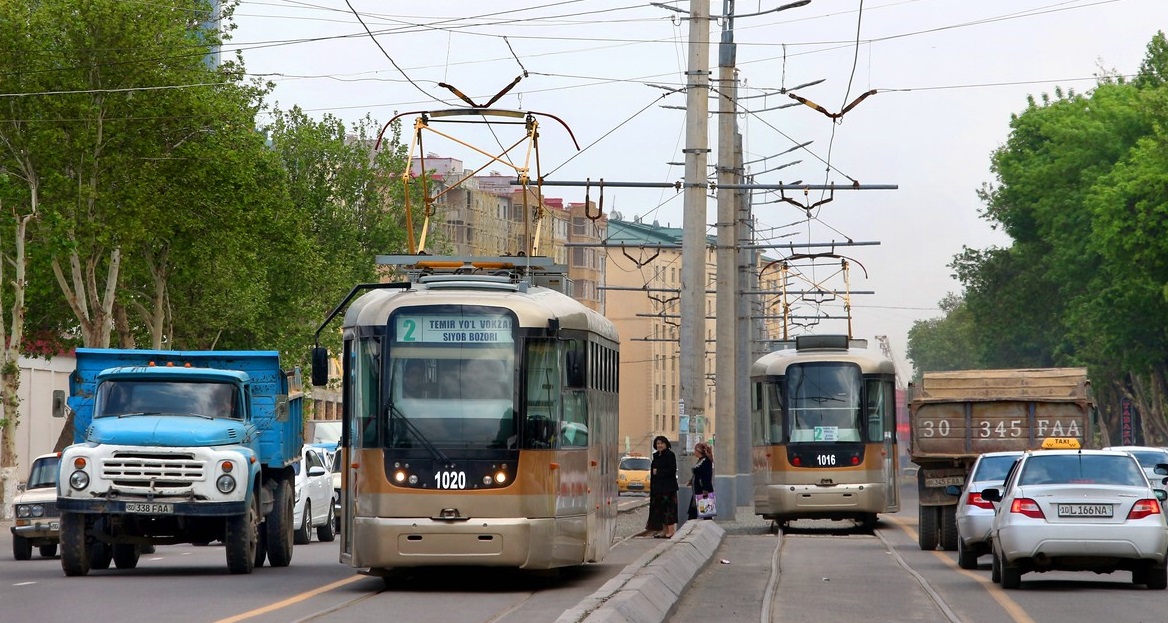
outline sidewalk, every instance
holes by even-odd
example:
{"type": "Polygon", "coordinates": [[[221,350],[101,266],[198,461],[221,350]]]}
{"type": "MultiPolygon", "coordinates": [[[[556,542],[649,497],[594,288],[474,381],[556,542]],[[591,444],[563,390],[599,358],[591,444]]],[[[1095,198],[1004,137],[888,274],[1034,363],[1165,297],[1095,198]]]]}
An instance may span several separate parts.
{"type": "Polygon", "coordinates": [[[776,540],[765,532],[767,523],[754,513],[753,507],[739,507],[732,522],[691,520],[684,523],[673,538],[652,549],[575,607],[564,612],[555,623],[678,623],[717,620],[723,623],[738,621],[758,621],[763,607],[758,601],[766,594],[765,588],[776,540]]]}

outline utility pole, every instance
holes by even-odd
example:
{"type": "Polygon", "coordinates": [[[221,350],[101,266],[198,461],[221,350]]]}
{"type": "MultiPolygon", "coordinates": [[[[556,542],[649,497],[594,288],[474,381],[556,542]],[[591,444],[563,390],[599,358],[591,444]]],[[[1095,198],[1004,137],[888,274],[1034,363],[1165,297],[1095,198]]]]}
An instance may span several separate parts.
{"type": "Polygon", "coordinates": [[[717,194],[717,271],[715,371],[717,382],[715,400],[716,443],[714,488],[719,494],[718,519],[731,521],[735,519],[739,499],[749,499],[737,491],[737,403],[738,377],[737,362],[740,288],[738,269],[738,191],[723,187],[737,183],[736,149],[737,137],[736,109],[737,91],[735,68],[736,49],[733,40],[734,0],[723,0],[723,26],[718,54],[718,113],[717,194]]]}
{"type": "Polygon", "coordinates": [[[691,450],[697,425],[705,416],[705,370],[706,236],[707,212],[706,193],[708,186],[706,176],[708,156],[709,40],[710,22],[708,12],[709,0],[690,0],[688,61],[686,90],[687,98],[683,209],[682,268],[680,312],[680,378],[679,431],[687,450],[691,450]]]}

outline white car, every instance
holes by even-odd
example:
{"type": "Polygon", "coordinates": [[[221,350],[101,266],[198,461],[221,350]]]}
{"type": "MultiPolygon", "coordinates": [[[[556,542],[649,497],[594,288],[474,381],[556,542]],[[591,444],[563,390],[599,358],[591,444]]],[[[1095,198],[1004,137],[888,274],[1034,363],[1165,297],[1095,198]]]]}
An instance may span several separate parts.
{"type": "Polygon", "coordinates": [[[311,540],[311,534],[314,528],[320,541],[329,542],[335,540],[334,505],[334,498],[331,473],[320,449],[309,446],[303,446],[301,461],[294,464],[295,478],[295,501],[293,522],[296,527],[293,540],[297,544],[308,544],[311,540]]]}
{"type": "Polygon", "coordinates": [[[57,509],[57,489],[59,453],[40,455],[33,461],[28,480],[14,499],[15,520],[11,529],[14,560],[25,561],[31,558],[33,546],[38,547],[41,557],[52,558],[57,554],[59,539],[59,513],[57,509]]]}
{"type": "Polygon", "coordinates": [[[981,491],[988,487],[1000,487],[1005,481],[1008,471],[1013,464],[1023,453],[1019,451],[987,452],[978,456],[971,469],[964,488],[953,486],[960,495],[955,513],[958,532],[957,546],[959,566],[964,569],[976,569],[979,556],[990,553],[989,535],[995,513],[992,503],[982,498],[981,491]]]}
{"type": "Polygon", "coordinates": [[[1168,527],[1161,506],[1168,494],[1164,489],[1152,489],[1135,457],[1123,452],[1096,450],[1040,450],[1024,453],[1013,466],[1003,486],[982,489],[982,498],[996,503],[997,511],[990,532],[992,555],[992,579],[1006,589],[1020,588],[1022,574],[1055,570],[1109,573],[1119,570],[1131,571],[1133,584],[1144,584],[1151,589],[1168,589],[1166,558],[1168,547],[1168,527]]]}
{"type": "Polygon", "coordinates": [[[339,533],[341,520],[341,498],[342,476],[342,454],[339,448],[333,455],[332,474],[332,484],[334,495],[334,514],[335,518],[334,531],[339,533]]]}
{"type": "Polygon", "coordinates": [[[1153,487],[1161,487],[1164,475],[1157,475],[1154,471],[1157,464],[1168,464],[1168,449],[1159,447],[1137,446],[1114,446],[1103,449],[1127,452],[1137,459],[1153,487]]]}

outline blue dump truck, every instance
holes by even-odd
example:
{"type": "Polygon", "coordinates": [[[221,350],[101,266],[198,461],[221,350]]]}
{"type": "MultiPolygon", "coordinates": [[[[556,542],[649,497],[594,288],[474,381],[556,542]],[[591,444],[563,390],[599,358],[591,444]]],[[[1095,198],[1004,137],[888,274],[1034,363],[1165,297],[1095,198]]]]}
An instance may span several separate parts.
{"type": "Polygon", "coordinates": [[[135,568],[143,548],[169,544],[224,542],[229,572],[244,575],[267,560],[272,567],[289,565],[293,549],[294,465],[301,457],[303,401],[299,371],[284,372],[275,351],[177,351],[76,349],[77,368],[70,379],[70,394],[54,396],[54,415],[61,417],[73,409],[75,440],[61,455],[57,503],[61,514],[60,537],[62,567],[67,576],[84,576],[92,569],[135,568]]]}

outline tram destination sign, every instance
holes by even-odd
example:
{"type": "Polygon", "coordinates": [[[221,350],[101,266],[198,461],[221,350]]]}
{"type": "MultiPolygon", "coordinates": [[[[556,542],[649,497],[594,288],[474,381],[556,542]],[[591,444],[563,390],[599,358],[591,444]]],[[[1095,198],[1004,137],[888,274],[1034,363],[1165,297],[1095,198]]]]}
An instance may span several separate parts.
{"type": "Polygon", "coordinates": [[[395,340],[400,343],[444,343],[453,344],[476,343],[513,343],[513,323],[511,317],[499,315],[418,315],[402,314],[396,316],[394,322],[395,340]]]}

